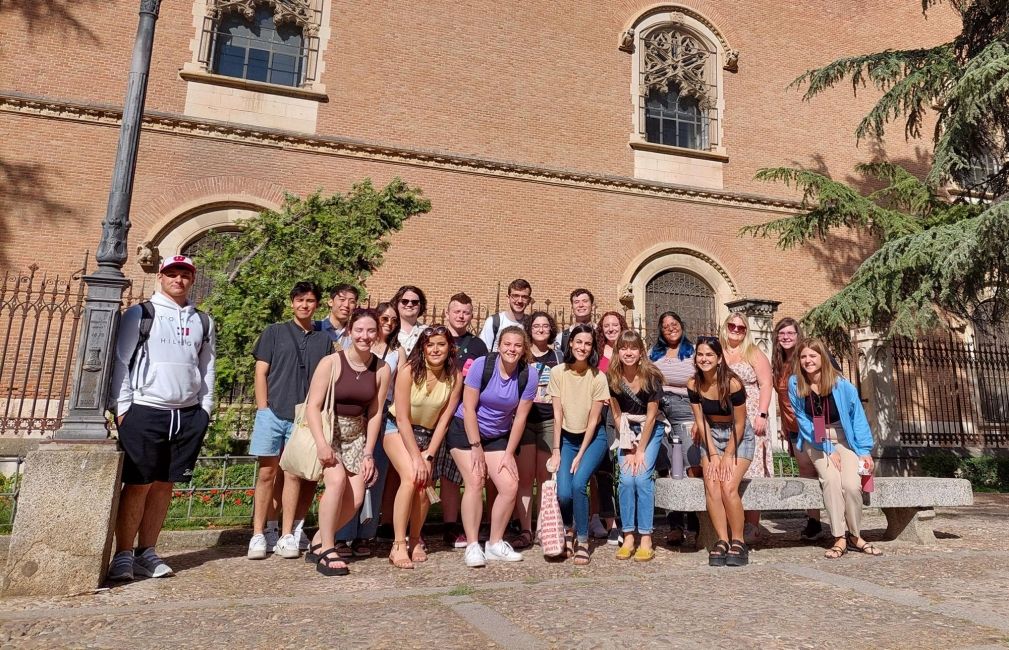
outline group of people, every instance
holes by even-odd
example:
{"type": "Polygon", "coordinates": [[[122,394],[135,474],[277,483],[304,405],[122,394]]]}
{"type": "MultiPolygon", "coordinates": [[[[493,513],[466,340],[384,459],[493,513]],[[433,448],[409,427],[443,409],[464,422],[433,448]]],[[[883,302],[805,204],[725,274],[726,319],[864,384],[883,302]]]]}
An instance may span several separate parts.
{"type": "MultiPolygon", "coordinates": [[[[822,341],[803,338],[799,324],[789,317],[777,322],[771,360],[752,343],[745,317],[732,313],[715,336],[688,336],[686,323],[673,311],[659,315],[650,345],[613,310],[593,322],[594,296],[585,288],[570,292],[572,324],[562,327],[545,311],[531,310],[532,288],[519,278],[508,285],[508,309],[487,318],[479,335],[470,332],[474,302],[463,292],[451,296],[441,326],[426,326],[427,299],[421,288],[406,285],[374,309],[358,307],[359,289],[346,283],[328,291],[328,317],[314,320],[324,296],[313,282],[298,282],[290,292],[292,319],[266,327],[254,348],[256,416],[249,451],[259,458],[249,559],[302,556],[325,576],[349,574],[347,559],[371,555],[379,523],[392,524],[391,564],[409,570],[428,559],[422,531],[432,500],[441,501],[446,543],[462,550],[466,566],[523,560],[522,550],[537,544],[534,490],[553,476],[566,535],[562,558],[584,566],[591,562],[589,534],[617,545],[616,558],[644,562],[654,558],[655,475],[681,465],[689,476],[703,476],[709,514],[718,538],[709,554],[709,565],[747,565],[749,546],[759,535],[759,512],[744,512],[738,486],[745,477],[774,476],[767,412],[776,392],[784,431],[803,476],[820,477],[833,543],[826,557],[839,557],[852,548],[876,556],[880,551],[860,537],[861,487],[858,472],[872,469],[872,436],[855,389],[836,370],[822,341]],[[322,470],[317,532],[309,540],[303,524],[317,489],[316,483],[280,468],[283,451],[295,427],[295,409],[301,402],[322,470]],[[332,442],[327,440],[323,413],[331,413],[332,442]]],[[[172,573],[153,550],[167,506],[162,488],[191,474],[213,400],[214,324],[185,299],[195,270],[188,258],[168,258],[160,271],[153,331],[142,305],[123,314],[113,388],[127,469],[110,579],[132,579],[135,571],[156,577],[172,573]],[[184,381],[168,381],[166,370],[181,372],[179,360],[158,357],[164,346],[179,346],[190,367],[184,381]],[[160,411],[157,419],[133,416],[138,407],[160,411]]],[[[669,512],[669,545],[695,544],[699,524],[694,513],[669,512]]],[[[814,541],[822,534],[818,511],[810,511],[803,537],[814,541]]]]}

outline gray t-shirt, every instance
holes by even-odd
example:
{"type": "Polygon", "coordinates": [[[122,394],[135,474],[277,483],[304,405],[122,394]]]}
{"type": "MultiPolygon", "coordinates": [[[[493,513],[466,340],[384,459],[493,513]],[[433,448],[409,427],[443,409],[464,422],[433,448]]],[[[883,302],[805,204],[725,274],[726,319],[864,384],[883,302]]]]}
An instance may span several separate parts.
{"type": "Polygon", "coordinates": [[[319,362],[332,351],[332,342],[326,332],[316,331],[305,332],[292,321],[269,325],[263,332],[254,347],[253,355],[256,360],[270,364],[267,379],[268,406],[277,417],[293,421],[295,406],[305,400],[312,376],[319,362]]]}

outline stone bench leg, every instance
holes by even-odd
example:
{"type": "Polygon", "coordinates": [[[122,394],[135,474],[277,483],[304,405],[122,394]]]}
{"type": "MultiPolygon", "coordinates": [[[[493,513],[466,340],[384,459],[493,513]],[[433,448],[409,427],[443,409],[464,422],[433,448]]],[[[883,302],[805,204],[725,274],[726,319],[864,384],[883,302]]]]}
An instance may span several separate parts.
{"type": "Polygon", "coordinates": [[[935,517],[935,512],[933,508],[920,508],[909,507],[905,508],[881,508],[887,520],[887,529],[884,536],[888,540],[898,540],[921,544],[933,544],[937,543],[933,530],[933,521],[935,517]]]}
{"type": "Polygon", "coordinates": [[[699,531],[697,541],[697,547],[701,549],[705,549],[710,552],[718,538],[707,511],[701,511],[697,513],[699,521],[699,531]]]}

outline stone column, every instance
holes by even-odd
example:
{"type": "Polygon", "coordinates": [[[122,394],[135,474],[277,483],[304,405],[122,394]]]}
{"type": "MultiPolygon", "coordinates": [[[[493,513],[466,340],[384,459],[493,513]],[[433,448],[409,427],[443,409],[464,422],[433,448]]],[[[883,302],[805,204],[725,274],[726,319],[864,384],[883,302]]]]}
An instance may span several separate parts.
{"type": "MultiPolygon", "coordinates": [[[[781,301],[752,298],[745,298],[724,303],[731,313],[739,313],[746,318],[750,335],[755,345],[762,350],[770,360],[773,347],[773,338],[774,316],[781,301]]],[[[773,394],[768,411],[769,416],[767,432],[774,444],[781,448],[778,438],[779,425],[777,413],[777,399],[773,394]]]]}
{"type": "Polygon", "coordinates": [[[892,348],[880,335],[868,328],[860,328],[853,331],[853,340],[858,353],[858,366],[861,394],[866,415],[876,441],[875,454],[879,464],[879,475],[902,475],[907,473],[907,460],[901,452],[899,417],[895,384],[892,348]]]}

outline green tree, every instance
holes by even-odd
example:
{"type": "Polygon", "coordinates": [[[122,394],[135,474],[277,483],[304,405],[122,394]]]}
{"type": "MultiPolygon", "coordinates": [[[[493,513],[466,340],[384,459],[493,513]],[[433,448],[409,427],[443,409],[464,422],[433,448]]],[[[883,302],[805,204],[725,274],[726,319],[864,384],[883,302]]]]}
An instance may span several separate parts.
{"type": "Polygon", "coordinates": [[[250,350],[266,325],[289,318],[289,290],[296,281],[314,281],[324,289],[346,281],[361,287],[366,279],[381,263],[388,246],[387,234],[401,229],[407,217],[430,211],[430,203],[419,190],[397,179],[378,191],[369,179],[354,185],[350,192],[326,197],[317,192],[305,198],[288,195],[280,212],[267,210],[241,223],[238,237],[217,237],[216,244],[196,261],[212,280],[212,290],[201,306],[214,317],[218,332],[216,376],[218,395],[251,380],[254,362],[250,350]]]}
{"type": "Polygon", "coordinates": [[[874,236],[879,248],[863,261],[844,288],[803,317],[809,329],[838,343],[846,339],[849,328],[868,325],[888,336],[916,336],[935,328],[945,314],[977,322],[983,317],[996,322],[1005,316],[1009,307],[1009,173],[1006,144],[1009,136],[1009,0],[921,0],[924,15],[936,4],[947,4],[961,19],[962,31],[950,42],[922,49],[894,50],[844,58],[800,75],[789,87],[804,88],[803,100],[808,101],[848,79],[855,93],[870,85],[882,95],[854,132],[857,141],[882,139],[891,123],[903,121],[905,138],[919,138],[931,112],[935,112],[936,126],[931,135],[933,149],[929,172],[921,179],[900,166],[884,161],[857,166],[856,171],[880,189],[866,194],[813,170],[784,167],[760,169],[756,178],[799,188],[807,212],[742,229],[742,234],[775,238],[779,247],[789,248],[825,238],[833,230],[850,227],[874,236]],[[948,190],[952,183],[960,189],[953,195],[948,190]]]}

